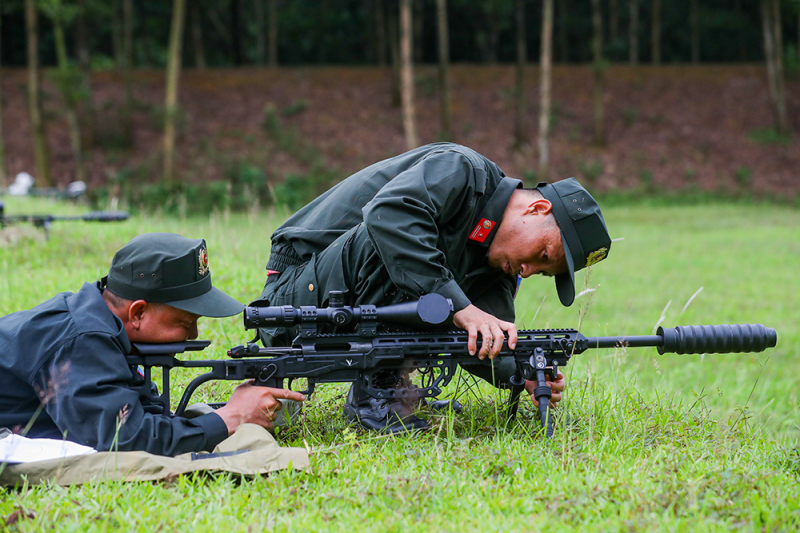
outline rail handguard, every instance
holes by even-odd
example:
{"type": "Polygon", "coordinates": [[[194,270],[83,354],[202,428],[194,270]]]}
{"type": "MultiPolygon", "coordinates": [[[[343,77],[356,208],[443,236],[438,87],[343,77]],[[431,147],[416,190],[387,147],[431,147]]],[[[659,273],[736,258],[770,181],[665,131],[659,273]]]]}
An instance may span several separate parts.
{"type": "MultiPolygon", "coordinates": [[[[169,371],[172,367],[209,368],[208,372],[197,377],[187,386],[175,411],[176,416],[183,413],[193,393],[201,384],[213,380],[254,380],[259,385],[284,388],[284,381],[290,389],[295,379],[307,379],[307,387],[300,392],[311,395],[318,383],[357,382],[371,397],[414,399],[438,396],[454,376],[459,364],[492,364],[469,354],[467,332],[451,329],[452,302],[439,295],[429,294],[416,301],[381,308],[373,306],[348,307],[342,304],[342,294],[331,292],[330,307],[270,307],[256,301],[245,309],[244,328],[283,327],[296,328],[297,335],[291,346],[263,348],[252,342],[231,348],[228,352],[229,360],[179,360],[176,354],[205,349],[209,341],[193,341],[163,345],[134,344],[134,353],[127,357],[129,365],[143,367],[143,376],[133,386],[155,411],[170,414],[169,371]],[[383,388],[375,378],[377,373],[389,369],[420,370],[426,380],[419,388],[383,388]],[[158,396],[151,382],[152,367],[162,367],[162,393],[158,396]],[[386,325],[395,329],[403,325],[403,331],[384,332],[386,325]]],[[[593,348],[632,347],[656,347],[659,353],[689,354],[759,352],[777,345],[776,330],[758,324],[734,325],[659,327],[655,336],[586,337],[574,329],[539,329],[518,331],[518,343],[513,351],[505,343],[498,357],[515,359],[516,371],[508,383],[500,385],[511,390],[507,416],[514,417],[526,380],[536,382],[534,395],[538,401],[542,425],[547,437],[552,436],[553,424],[549,406],[551,394],[547,379],[555,379],[559,367],[567,365],[572,356],[593,348]]]]}

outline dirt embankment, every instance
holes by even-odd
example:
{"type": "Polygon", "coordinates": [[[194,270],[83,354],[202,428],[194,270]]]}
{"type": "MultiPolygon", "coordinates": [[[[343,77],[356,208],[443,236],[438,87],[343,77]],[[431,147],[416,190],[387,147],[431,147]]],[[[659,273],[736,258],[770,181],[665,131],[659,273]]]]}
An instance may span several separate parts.
{"type": "MultiPolygon", "coordinates": [[[[788,142],[769,142],[768,130],[773,123],[764,68],[759,65],[720,66],[613,67],[608,70],[605,92],[606,147],[592,147],[592,74],[589,66],[563,66],[554,68],[551,149],[551,176],[555,179],[575,175],[601,190],[622,189],[644,184],[660,189],[741,190],[750,186],[773,195],[796,196],[800,188],[800,80],[789,80],[787,90],[790,122],[798,133],[788,142]]],[[[191,180],[221,179],[232,162],[243,161],[263,168],[271,181],[308,170],[309,158],[296,155],[311,150],[322,155],[327,165],[339,169],[342,176],[405,149],[400,110],[391,104],[391,73],[375,68],[333,68],[183,71],[179,96],[182,109],[177,164],[182,177],[191,180]],[[264,109],[271,104],[276,109],[287,135],[280,143],[264,126],[264,109]]],[[[530,143],[521,150],[511,149],[514,118],[514,67],[457,65],[452,70],[454,141],[470,146],[497,162],[510,175],[531,178],[537,166],[538,68],[530,66],[527,81],[530,143]]],[[[135,109],[133,141],[131,148],[95,147],[89,155],[90,184],[102,184],[121,169],[137,167],[155,180],[160,171],[161,125],[163,118],[164,74],[160,71],[138,71],[135,75],[135,109]]],[[[2,72],[3,128],[10,177],[23,170],[33,173],[33,152],[25,89],[25,71],[2,72]]],[[[53,175],[61,186],[76,178],[66,122],[59,97],[48,83],[45,104],[53,175]]],[[[120,77],[110,72],[95,73],[92,84],[99,144],[117,135],[123,91],[120,77]]],[[[434,67],[417,69],[417,109],[420,143],[439,141],[439,106],[434,67]]]]}

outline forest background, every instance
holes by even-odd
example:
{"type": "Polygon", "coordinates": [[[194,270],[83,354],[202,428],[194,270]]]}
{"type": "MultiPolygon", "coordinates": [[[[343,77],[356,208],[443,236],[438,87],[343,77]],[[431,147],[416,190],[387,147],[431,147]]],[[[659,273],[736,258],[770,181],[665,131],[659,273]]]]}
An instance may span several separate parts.
{"type": "Polygon", "coordinates": [[[800,3],[796,0],[630,0],[487,0],[292,0],[157,1],[153,0],[4,0],[0,5],[2,130],[0,134],[0,189],[22,171],[33,174],[38,188],[61,187],[74,180],[87,181],[90,200],[132,209],[207,211],[279,203],[295,208],[357,169],[420,144],[449,139],[472,147],[496,161],[510,175],[529,181],[577,176],[597,193],[692,197],[753,197],[795,202],[799,185],[800,145],[791,132],[800,126],[800,3]]]}

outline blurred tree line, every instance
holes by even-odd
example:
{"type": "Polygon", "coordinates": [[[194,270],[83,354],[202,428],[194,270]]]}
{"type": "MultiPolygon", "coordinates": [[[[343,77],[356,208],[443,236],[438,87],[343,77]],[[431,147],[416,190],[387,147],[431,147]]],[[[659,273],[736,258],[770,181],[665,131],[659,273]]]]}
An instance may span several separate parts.
{"type": "MultiPolygon", "coordinates": [[[[396,16],[398,0],[188,0],[182,62],[188,66],[221,67],[270,64],[269,51],[276,53],[272,59],[283,65],[340,64],[351,65],[387,62],[390,54],[386,25],[396,16]],[[273,33],[278,38],[271,47],[269,40],[273,33]]],[[[634,50],[636,62],[746,62],[763,60],[760,2],[751,0],[602,0],[605,56],[611,61],[629,61],[634,50]],[[653,30],[660,34],[660,42],[651,47],[653,30]]],[[[450,59],[455,62],[513,62],[517,59],[515,0],[450,0],[448,4],[450,59]]],[[[123,38],[123,0],[62,0],[62,27],[67,28],[67,52],[72,58],[89,51],[92,68],[112,68],[120,58],[123,38]]],[[[173,4],[164,0],[132,0],[133,66],[166,67],[173,4]]],[[[554,3],[554,59],[560,63],[592,61],[592,3],[588,0],[561,0],[554,3]]],[[[432,63],[438,62],[437,4],[435,0],[412,0],[414,53],[415,62],[432,63]]],[[[22,0],[2,1],[2,65],[7,66],[26,66],[25,17],[22,0]]],[[[40,22],[38,47],[42,65],[58,65],[58,29],[51,16],[40,22]]],[[[530,57],[537,55],[541,33],[541,1],[525,1],[525,27],[530,57]]],[[[789,46],[797,48],[797,0],[782,0],[783,28],[789,46]]],[[[43,10],[54,2],[38,1],[43,10]]]]}
{"type": "MultiPolygon", "coordinates": [[[[0,64],[5,67],[28,67],[28,95],[38,182],[50,186],[45,123],[42,118],[40,98],[41,66],[47,67],[64,103],[64,115],[69,127],[77,178],[84,179],[85,145],[91,145],[93,107],[90,81],[91,70],[116,69],[122,73],[126,98],[119,117],[123,133],[131,137],[131,69],[145,67],[167,69],[164,111],[163,181],[172,183],[180,67],[285,66],[331,64],[392,66],[394,105],[401,107],[407,145],[417,146],[414,104],[413,64],[438,64],[442,139],[450,138],[449,63],[516,63],[514,144],[519,147],[529,141],[524,121],[526,103],[525,70],[530,61],[540,64],[538,144],[539,172],[547,177],[551,64],[592,62],[594,94],[594,145],[604,146],[604,77],[609,63],[765,62],[777,133],[788,136],[783,78],[786,68],[797,68],[800,45],[800,0],[432,0],[0,0],[0,64]]],[[[2,132],[0,128],[0,187],[5,181],[2,132]]]]}

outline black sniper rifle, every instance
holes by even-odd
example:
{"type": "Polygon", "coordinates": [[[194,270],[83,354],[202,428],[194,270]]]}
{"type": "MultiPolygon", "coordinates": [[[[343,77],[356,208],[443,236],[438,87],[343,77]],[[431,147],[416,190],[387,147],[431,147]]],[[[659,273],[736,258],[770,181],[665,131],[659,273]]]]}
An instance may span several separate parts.
{"type": "Polygon", "coordinates": [[[95,211],[76,216],[61,216],[34,214],[5,215],[4,208],[4,203],[0,201],[0,230],[7,225],[22,222],[32,223],[35,227],[44,229],[46,235],[49,236],[49,230],[53,221],[74,221],[78,220],[85,221],[108,222],[123,221],[129,219],[129,213],[121,211],[95,211]]]}
{"type": "MultiPolygon", "coordinates": [[[[134,354],[127,356],[128,365],[142,365],[145,377],[134,389],[169,414],[169,370],[174,367],[212,369],[193,380],[186,388],[175,412],[179,416],[184,412],[194,391],[206,381],[254,379],[257,385],[283,388],[285,380],[307,379],[307,388],[301,393],[311,395],[317,383],[356,382],[372,397],[414,399],[437,396],[453,377],[459,364],[492,364],[469,354],[467,332],[441,329],[451,324],[452,302],[437,294],[425,295],[418,301],[383,307],[364,305],[356,307],[344,306],[342,293],[330,292],[330,307],[262,307],[256,301],[244,310],[245,329],[299,326],[299,333],[290,347],[261,348],[253,342],[230,349],[226,360],[179,360],[175,354],[206,349],[210,341],[191,341],[168,344],[134,344],[134,354]],[[428,377],[427,384],[418,388],[385,388],[376,383],[376,374],[387,369],[419,370],[428,377]],[[154,395],[151,383],[151,367],[163,367],[161,395],[154,395]],[[380,332],[379,327],[388,324],[417,329],[401,332],[380,332]],[[353,329],[351,333],[322,333],[332,327],[353,329]]],[[[591,348],[632,347],[657,347],[659,353],[695,354],[712,353],[760,352],[777,344],[776,330],[759,324],[737,325],[659,327],[655,336],[586,337],[572,329],[520,330],[515,351],[504,345],[499,357],[515,359],[516,372],[510,381],[509,417],[515,416],[519,398],[526,380],[536,381],[535,397],[538,401],[543,426],[549,438],[553,430],[549,409],[550,389],[545,382],[548,377],[554,380],[559,367],[565,366],[573,354],[579,354],[591,348]]]]}

